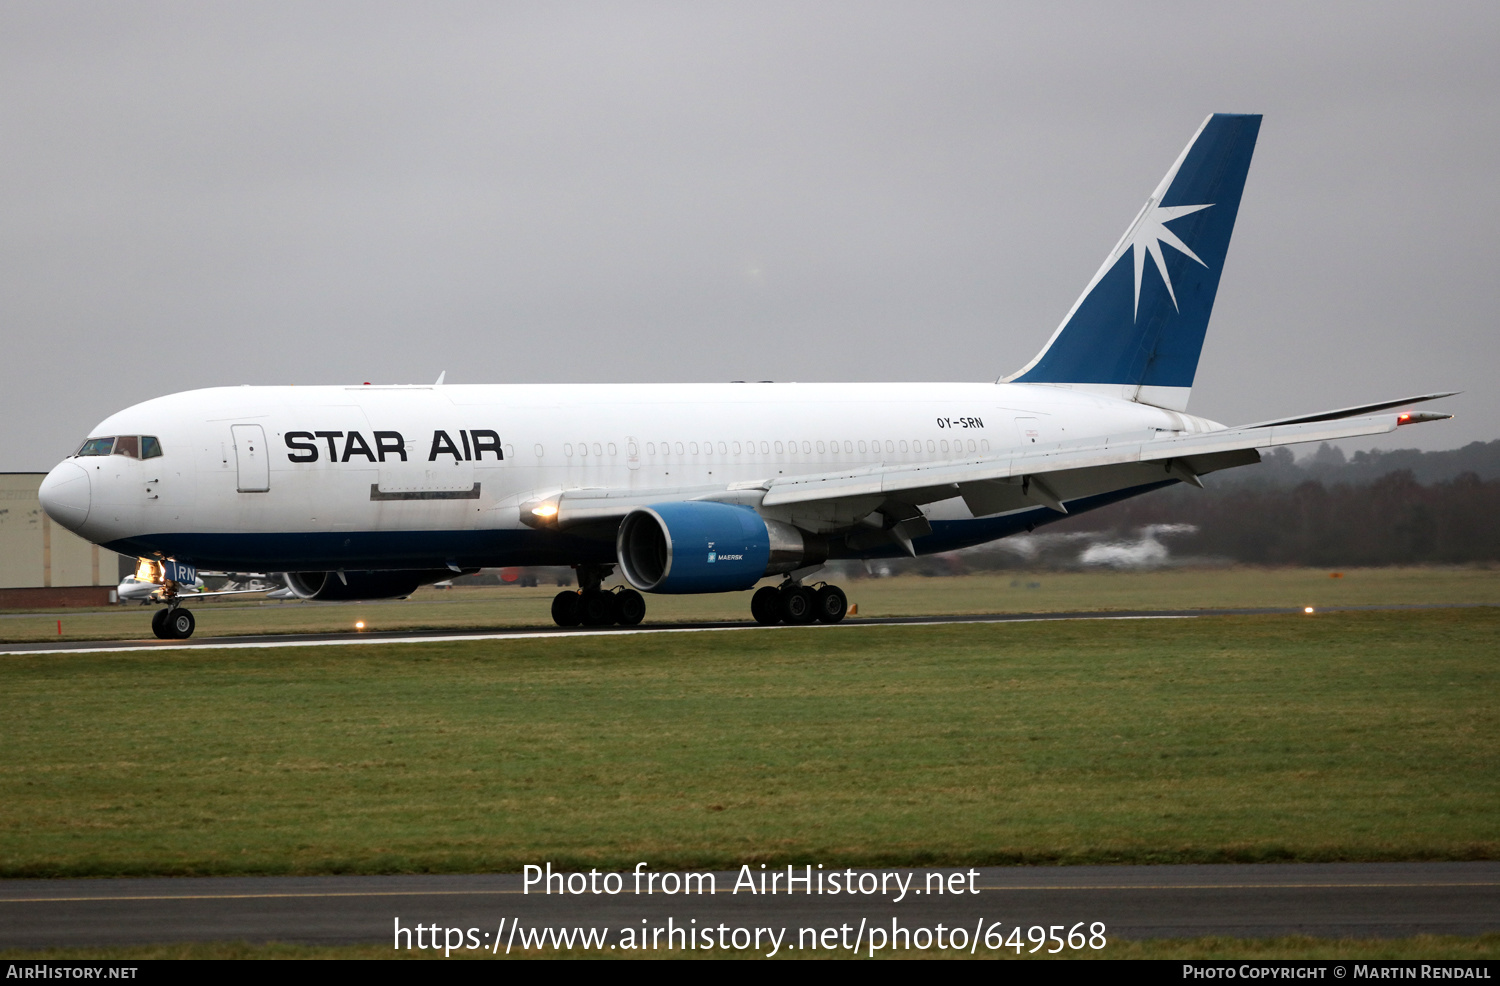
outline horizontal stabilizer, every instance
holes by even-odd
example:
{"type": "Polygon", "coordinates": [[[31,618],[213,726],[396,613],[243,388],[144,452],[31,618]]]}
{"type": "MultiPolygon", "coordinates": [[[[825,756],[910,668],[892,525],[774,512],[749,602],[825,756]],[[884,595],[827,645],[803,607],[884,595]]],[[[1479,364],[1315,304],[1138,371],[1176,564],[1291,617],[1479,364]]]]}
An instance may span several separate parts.
{"type": "Polygon", "coordinates": [[[1456,395],[1459,392],[1446,392],[1386,401],[1305,415],[1265,421],[1243,426],[1247,428],[1264,428],[1285,425],[1337,420],[1360,415],[1371,414],[1384,410],[1456,395]]]}

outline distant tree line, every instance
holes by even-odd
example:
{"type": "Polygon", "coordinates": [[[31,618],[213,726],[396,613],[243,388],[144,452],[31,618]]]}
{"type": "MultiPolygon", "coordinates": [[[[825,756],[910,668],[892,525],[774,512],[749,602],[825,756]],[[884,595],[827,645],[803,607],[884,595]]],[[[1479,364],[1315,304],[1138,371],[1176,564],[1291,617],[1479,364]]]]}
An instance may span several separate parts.
{"type": "Polygon", "coordinates": [[[1422,485],[1408,469],[1385,475],[1367,486],[1309,480],[1292,488],[1241,486],[1212,491],[1172,487],[1043,528],[1050,531],[1112,529],[1123,532],[1158,523],[1195,524],[1198,533],[1173,538],[1173,553],[1220,557],[1246,563],[1333,566],[1491,562],[1500,560],[1500,480],[1483,480],[1470,472],[1449,481],[1422,485]]]}
{"type": "Polygon", "coordinates": [[[1348,457],[1341,449],[1324,443],[1311,455],[1297,462],[1290,449],[1283,447],[1264,451],[1261,464],[1228,470],[1213,475],[1211,482],[1217,487],[1245,485],[1291,488],[1308,481],[1317,481],[1328,484],[1368,485],[1389,474],[1404,470],[1410,471],[1418,483],[1429,484],[1451,480],[1465,473],[1473,473],[1482,480],[1500,479],[1500,440],[1483,443],[1474,442],[1457,449],[1432,452],[1408,449],[1359,451],[1348,457]]]}
{"type": "Polygon", "coordinates": [[[1206,490],[1174,486],[1040,529],[1053,532],[1106,530],[1124,533],[1153,524],[1182,523],[1196,525],[1198,533],[1173,538],[1174,554],[1214,556],[1245,563],[1304,565],[1324,567],[1405,564],[1500,562],[1500,440],[1445,452],[1394,451],[1356,454],[1351,459],[1326,444],[1304,463],[1296,463],[1285,450],[1275,450],[1260,464],[1205,477],[1206,490]]]}

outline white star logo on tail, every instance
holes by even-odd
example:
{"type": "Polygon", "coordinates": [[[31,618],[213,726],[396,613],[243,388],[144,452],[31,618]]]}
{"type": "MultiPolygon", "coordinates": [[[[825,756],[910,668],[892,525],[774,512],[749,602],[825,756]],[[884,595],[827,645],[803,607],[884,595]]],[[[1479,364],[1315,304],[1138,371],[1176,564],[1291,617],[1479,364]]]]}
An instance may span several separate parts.
{"type": "Polygon", "coordinates": [[[1176,308],[1178,307],[1172,283],[1166,268],[1161,243],[1165,243],[1202,265],[1207,266],[1182,240],[1166,227],[1165,223],[1211,207],[1213,203],[1189,206],[1164,207],[1157,204],[1158,199],[1154,196],[1147,204],[1121,246],[1129,245],[1134,250],[1134,274],[1135,304],[1134,317],[1138,318],[1139,301],[1146,254],[1149,252],[1176,308]]]}

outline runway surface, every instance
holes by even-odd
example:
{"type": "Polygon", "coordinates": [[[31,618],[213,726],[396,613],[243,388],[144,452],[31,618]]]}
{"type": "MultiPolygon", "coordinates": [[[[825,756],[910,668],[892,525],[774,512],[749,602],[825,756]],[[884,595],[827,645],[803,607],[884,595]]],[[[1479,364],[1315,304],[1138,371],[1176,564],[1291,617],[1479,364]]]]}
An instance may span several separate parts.
{"type": "Polygon", "coordinates": [[[1034,867],[926,870],[854,871],[858,873],[916,874],[904,899],[896,900],[896,882],[888,879],[886,892],[866,895],[795,893],[770,895],[733,892],[735,872],[716,872],[714,894],[633,893],[631,873],[623,873],[620,894],[524,894],[522,875],[126,879],[0,881],[0,949],[201,941],[393,943],[396,925],[472,929],[484,949],[513,929],[608,927],[616,942],[621,929],[666,926],[788,929],[785,941],[796,942],[802,929],[867,928],[970,928],[1050,926],[1103,923],[1107,937],[1133,939],[1214,935],[1260,937],[1300,934],[1322,937],[1390,938],[1426,933],[1468,935],[1500,930],[1500,863],[1495,862],[1034,867]],[[928,874],[955,875],[959,893],[920,892],[928,874]]]}
{"type": "MultiPolygon", "coordinates": [[[[346,632],[204,637],[183,641],[154,639],[63,641],[0,644],[0,655],[14,654],[119,652],[158,649],[218,649],[500,640],[684,632],[808,629],[834,629],[821,623],[798,627],[764,627],[747,620],[616,627],[566,629],[553,626],[365,632],[346,632]]],[[[1305,611],[1297,608],[1232,608],[1202,610],[992,614],[848,619],[834,626],[843,628],[1082,620],[1187,619],[1208,616],[1297,614],[1305,611]]],[[[1317,612],[1385,611],[1466,608],[1489,604],[1425,604],[1330,607],[1317,612]]]]}

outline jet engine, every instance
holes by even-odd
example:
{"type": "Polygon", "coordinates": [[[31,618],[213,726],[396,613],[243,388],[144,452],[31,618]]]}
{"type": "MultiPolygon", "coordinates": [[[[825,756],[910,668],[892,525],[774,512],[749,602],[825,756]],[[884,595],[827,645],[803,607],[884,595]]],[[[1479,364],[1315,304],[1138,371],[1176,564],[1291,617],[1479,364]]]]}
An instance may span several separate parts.
{"type": "Polygon", "coordinates": [[[749,507],[709,501],[677,501],[636,508],[623,519],[617,534],[617,555],[622,573],[633,586],[643,591],[682,594],[750,589],[760,578],[820,563],[827,558],[827,544],[790,525],[765,519],[749,507]]]}
{"type": "Polygon", "coordinates": [[[453,577],[453,572],[446,570],[430,571],[316,572],[283,573],[281,577],[292,594],[299,598],[313,600],[364,600],[406,597],[420,586],[453,577]]]}

